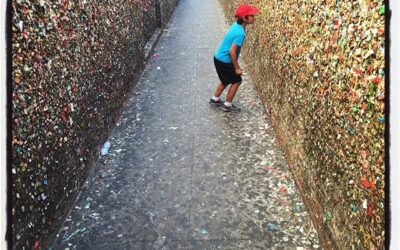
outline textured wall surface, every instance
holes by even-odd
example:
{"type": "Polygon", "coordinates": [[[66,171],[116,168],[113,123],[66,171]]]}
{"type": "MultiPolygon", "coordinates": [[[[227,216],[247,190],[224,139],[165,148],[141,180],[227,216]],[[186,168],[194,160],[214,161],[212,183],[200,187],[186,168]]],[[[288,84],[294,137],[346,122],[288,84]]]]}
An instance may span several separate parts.
{"type": "MultiPolygon", "coordinates": [[[[357,249],[383,249],[384,243],[384,61],[384,16],[385,8],[382,0],[336,1],[324,1],[308,0],[292,1],[254,0],[246,2],[258,6],[261,10],[254,26],[250,27],[244,47],[244,55],[250,72],[257,85],[258,90],[274,124],[291,166],[291,170],[326,248],[357,249]]],[[[229,19],[233,21],[234,8],[243,1],[220,0],[229,19]]]]}
{"type": "Polygon", "coordinates": [[[37,249],[48,246],[64,219],[82,186],[94,161],[98,157],[99,149],[118,118],[119,111],[131,87],[139,77],[145,60],[143,50],[147,41],[159,24],[166,24],[178,0],[149,0],[97,1],[89,0],[71,1],[67,0],[43,1],[13,0],[12,35],[12,64],[13,68],[12,97],[12,159],[13,189],[12,194],[13,244],[15,249],[37,249]]]}
{"type": "MultiPolygon", "coordinates": [[[[7,84],[7,67],[9,66],[7,60],[7,51],[6,36],[3,35],[0,39],[0,72],[1,84],[2,88],[0,92],[0,138],[1,142],[0,149],[0,166],[7,166],[7,146],[9,142],[7,142],[7,84]]],[[[7,249],[6,235],[7,227],[7,197],[8,199],[7,190],[8,183],[7,168],[5,167],[1,167],[0,172],[0,235],[2,238],[0,240],[0,249],[7,249]]],[[[6,34],[7,1],[0,1],[0,34],[6,34]]]]}

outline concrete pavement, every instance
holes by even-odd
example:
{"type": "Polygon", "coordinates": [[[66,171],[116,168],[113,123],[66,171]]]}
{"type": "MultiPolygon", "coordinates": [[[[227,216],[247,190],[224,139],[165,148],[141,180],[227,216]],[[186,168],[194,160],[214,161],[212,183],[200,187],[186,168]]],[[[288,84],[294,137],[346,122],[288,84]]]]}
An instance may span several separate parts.
{"type": "Polygon", "coordinates": [[[109,154],[100,160],[88,180],[76,204],[54,244],[53,249],[300,249],[319,249],[318,238],[292,180],[282,151],[278,148],[273,130],[268,124],[268,119],[250,78],[246,75],[233,103],[243,109],[241,113],[225,113],[209,106],[208,102],[218,81],[213,62],[213,53],[228,27],[218,0],[181,0],[167,29],[164,33],[141,79],[127,103],[120,121],[110,138],[111,146],[109,154]]]}

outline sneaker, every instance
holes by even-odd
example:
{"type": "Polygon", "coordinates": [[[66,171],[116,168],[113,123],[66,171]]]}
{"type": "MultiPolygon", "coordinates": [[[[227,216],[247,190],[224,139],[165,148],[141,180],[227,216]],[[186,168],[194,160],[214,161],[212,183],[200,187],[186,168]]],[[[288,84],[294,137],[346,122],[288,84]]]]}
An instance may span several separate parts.
{"type": "Polygon", "coordinates": [[[241,109],[232,104],[232,106],[225,106],[224,103],[221,107],[221,109],[225,112],[240,112],[241,110],[241,109]]]}
{"type": "Polygon", "coordinates": [[[225,102],[221,99],[220,99],[217,101],[215,101],[212,97],[209,101],[209,104],[216,107],[219,106],[220,106],[225,102]]]}

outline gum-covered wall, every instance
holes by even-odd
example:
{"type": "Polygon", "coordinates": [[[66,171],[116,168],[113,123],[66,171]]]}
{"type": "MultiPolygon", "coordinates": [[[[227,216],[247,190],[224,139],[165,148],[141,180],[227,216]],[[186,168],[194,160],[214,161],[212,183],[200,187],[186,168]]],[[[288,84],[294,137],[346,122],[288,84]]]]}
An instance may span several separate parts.
{"type": "Polygon", "coordinates": [[[121,108],[131,88],[142,72],[145,60],[144,51],[145,44],[158,27],[166,25],[178,0],[115,0],[101,1],[87,0],[71,1],[67,0],[47,1],[12,0],[12,9],[12,135],[12,228],[14,249],[40,249],[49,246],[82,187],[91,167],[99,155],[99,148],[104,142],[116,121],[121,108]]]}
{"type": "MultiPolygon", "coordinates": [[[[292,1],[254,0],[246,2],[261,8],[255,24],[248,27],[248,33],[243,50],[247,68],[256,83],[258,91],[269,114],[280,142],[284,149],[291,167],[291,171],[326,248],[355,249],[383,249],[384,243],[384,102],[385,95],[384,90],[385,75],[384,70],[385,7],[382,0],[336,1],[324,1],[308,0],[292,1]]],[[[234,21],[233,15],[235,7],[244,1],[220,0],[230,22],[234,21]]]]}

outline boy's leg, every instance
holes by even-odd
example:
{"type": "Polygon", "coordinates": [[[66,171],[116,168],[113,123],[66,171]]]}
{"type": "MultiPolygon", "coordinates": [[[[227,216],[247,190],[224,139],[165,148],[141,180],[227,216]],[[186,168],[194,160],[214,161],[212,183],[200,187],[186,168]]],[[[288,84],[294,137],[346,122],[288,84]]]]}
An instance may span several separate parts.
{"type": "Polygon", "coordinates": [[[226,87],[228,85],[223,85],[221,82],[217,87],[214,93],[215,98],[216,97],[220,97],[222,93],[226,87]]]}
{"type": "Polygon", "coordinates": [[[220,98],[220,97],[222,93],[226,87],[226,85],[223,85],[221,82],[217,87],[214,92],[214,96],[209,100],[209,103],[213,106],[219,106],[223,104],[223,102],[220,98]]]}
{"type": "Polygon", "coordinates": [[[240,82],[232,84],[230,88],[229,89],[226,99],[226,102],[232,103],[234,97],[240,85],[240,82]]]}
{"type": "Polygon", "coordinates": [[[232,85],[229,90],[227,96],[225,103],[222,106],[222,110],[226,112],[239,112],[241,109],[237,107],[232,104],[233,99],[240,85],[240,82],[232,84],[232,85]]]}

